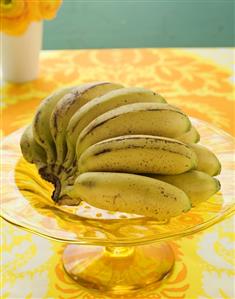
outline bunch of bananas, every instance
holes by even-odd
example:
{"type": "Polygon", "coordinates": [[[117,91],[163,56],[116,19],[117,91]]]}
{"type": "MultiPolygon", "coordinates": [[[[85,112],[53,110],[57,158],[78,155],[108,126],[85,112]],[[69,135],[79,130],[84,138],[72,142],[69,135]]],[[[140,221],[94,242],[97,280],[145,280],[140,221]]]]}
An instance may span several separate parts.
{"type": "Polygon", "coordinates": [[[54,184],[55,188],[52,198],[56,203],[68,205],[76,205],[83,200],[96,207],[109,210],[126,212],[148,216],[161,220],[175,216],[187,211],[193,206],[208,199],[220,189],[219,181],[213,177],[220,173],[221,166],[217,158],[209,149],[197,144],[200,138],[196,128],[192,126],[188,116],[179,109],[167,103],[163,97],[149,90],[141,88],[126,88],[121,85],[107,82],[97,82],[60,90],[47,98],[42,102],[37,111],[31,125],[27,127],[21,138],[21,147],[24,158],[29,162],[36,165],[41,176],[54,184]]]}

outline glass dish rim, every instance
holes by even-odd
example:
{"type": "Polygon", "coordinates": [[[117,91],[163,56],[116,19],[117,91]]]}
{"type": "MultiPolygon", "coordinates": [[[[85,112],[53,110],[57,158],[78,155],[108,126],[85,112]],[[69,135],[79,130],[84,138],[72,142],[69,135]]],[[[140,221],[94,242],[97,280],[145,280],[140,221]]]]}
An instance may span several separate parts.
{"type": "MultiPolygon", "coordinates": [[[[202,231],[223,220],[231,216],[235,213],[235,205],[233,202],[229,207],[224,210],[219,212],[214,216],[206,221],[192,226],[188,228],[184,228],[178,232],[171,232],[156,233],[156,236],[146,237],[134,238],[129,241],[126,239],[120,238],[116,240],[109,240],[94,238],[85,237],[73,238],[61,238],[52,234],[48,234],[44,232],[41,232],[39,228],[33,228],[33,227],[13,219],[14,218],[2,210],[2,206],[0,209],[0,217],[9,223],[27,231],[43,237],[61,242],[77,244],[98,245],[121,246],[129,246],[133,245],[149,244],[155,242],[178,238],[186,236],[202,231]]],[[[203,124],[212,128],[212,130],[219,134],[223,135],[230,138],[235,144],[235,138],[231,135],[223,130],[203,120],[192,117],[189,118],[194,121],[198,121],[203,124]]],[[[100,224],[103,220],[107,223],[121,222],[125,223],[126,219],[103,219],[101,218],[97,220],[100,224]]],[[[6,136],[6,138],[15,133],[23,129],[21,128],[17,130],[6,136]]],[[[129,219],[128,221],[139,219],[137,218],[129,219]]]]}

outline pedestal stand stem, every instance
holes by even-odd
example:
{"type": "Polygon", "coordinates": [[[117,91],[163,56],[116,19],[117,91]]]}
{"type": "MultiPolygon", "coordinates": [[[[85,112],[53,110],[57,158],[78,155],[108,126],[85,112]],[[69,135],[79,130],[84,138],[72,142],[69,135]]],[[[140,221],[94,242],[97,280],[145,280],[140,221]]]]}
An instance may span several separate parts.
{"type": "Polygon", "coordinates": [[[113,247],[109,246],[105,248],[101,246],[69,245],[66,247],[63,255],[63,261],[64,267],[69,276],[84,287],[110,294],[125,294],[142,289],[150,285],[157,285],[172,270],[174,263],[174,255],[170,246],[166,242],[130,247],[113,247]]]}

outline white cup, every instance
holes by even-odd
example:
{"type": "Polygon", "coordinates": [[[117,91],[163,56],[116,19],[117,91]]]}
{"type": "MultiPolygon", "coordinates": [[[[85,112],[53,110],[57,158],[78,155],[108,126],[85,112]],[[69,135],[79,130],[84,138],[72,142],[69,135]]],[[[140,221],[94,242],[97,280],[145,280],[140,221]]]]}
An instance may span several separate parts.
{"type": "Polygon", "coordinates": [[[14,36],[8,35],[4,33],[1,34],[1,55],[2,75],[4,81],[9,81],[17,83],[22,83],[28,81],[34,80],[38,77],[39,69],[39,56],[42,44],[43,21],[38,22],[32,22],[29,26],[25,33],[19,36],[14,36]]]}

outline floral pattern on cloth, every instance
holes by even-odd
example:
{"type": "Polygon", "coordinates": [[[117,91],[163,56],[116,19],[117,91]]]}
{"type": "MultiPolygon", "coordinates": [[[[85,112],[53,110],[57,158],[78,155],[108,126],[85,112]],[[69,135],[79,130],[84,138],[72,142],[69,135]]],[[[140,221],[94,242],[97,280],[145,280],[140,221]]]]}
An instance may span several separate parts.
{"type": "MultiPolygon", "coordinates": [[[[159,286],[130,295],[120,296],[117,298],[124,299],[148,299],[146,298],[159,299],[185,298],[192,299],[206,299],[211,298],[215,299],[234,298],[235,295],[234,280],[235,273],[234,268],[234,255],[235,241],[233,228],[234,223],[232,218],[218,224],[202,233],[175,241],[170,242],[176,257],[176,262],[174,270],[170,277],[159,286]]],[[[57,242],[47,240],[16,228],[9,224],[3,223],[4,227],[2,254],[2,264],[4,268],[4,277],[1,298],[7,298],[12,299],[20,298],[47,299],[51,298],[66,299],[103,299],[114,298],[105,295],[91,292],[77,285],[64,271],[61,258],[65,245],[57,242]]]]}
{"type": "MultiPolygon", "coordinates": [[[[18,128],[23,124],[28,123],[32,117],[35,109],[41,100],[57,89],[62,87],[75,85],[87,82],[98,81],[108,81],[120,83],[126,86],[139,86],[154,90],[166,98],[169,103],[177,105],[190,115],[207,121],[221,128],[234,135],[234,127],[232,105],[234,101],[234,86],[231,82],[232,70],[217,65],[186,50],[164,49],[122,49],[117,50],[89,50],[43,51],[41,57],[41,69],[39,79],[23,84],[6,84],[2,89],[4,108],[3,123],[7,123],[5,130],[5,135],[18,128]]],[[[235,52],[231,50],[231,62],[235,52]]]]}

